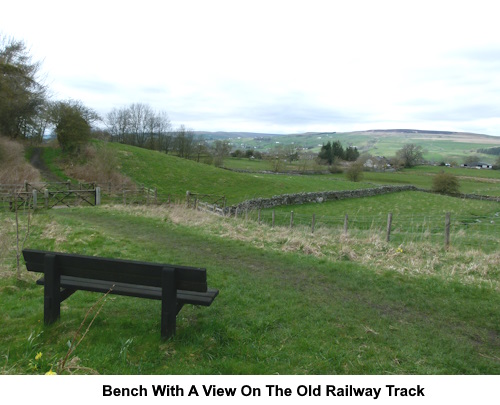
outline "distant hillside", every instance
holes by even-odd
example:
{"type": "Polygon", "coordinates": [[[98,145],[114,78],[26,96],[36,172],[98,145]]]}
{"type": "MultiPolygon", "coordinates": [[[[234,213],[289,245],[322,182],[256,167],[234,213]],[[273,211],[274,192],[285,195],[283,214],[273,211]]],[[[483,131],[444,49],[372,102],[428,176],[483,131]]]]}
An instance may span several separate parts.
{"type": "Polygon", "coordinates": [[[266,152],[278,146],[292,144],[298,148],[314,153],[318,152],[325,142],[338,140],[345,146],[356,146],[360,152],[380,156],[393,156],[405,143],[414,143],[422,146],[424,153],[424,158],[430,161],[453,161],[461,164],[468,156],[477,155],[480,160],[490,163],[494,163],[494,155],[482,153],[485,148],[500,147],[500,137],[472,133],[445,131],[408,129],[382,129],[373,130],[346,132],[314,132],[284,135],[241,132],[196,132],[210,139],[229,139],[234,149],[254,149],[266,152]]]}
{"type": "Polygon", "coordinates": [[[287,136],[285,135],[264,133],[242,132],[229,132],[219,131],[215,132],[205,131],[194,131],[194,135],[201,136],[207,140],[211,140],[222,139],[220,140],[228,139],[249,138],[253,138],[272,137],[287,136]]]}

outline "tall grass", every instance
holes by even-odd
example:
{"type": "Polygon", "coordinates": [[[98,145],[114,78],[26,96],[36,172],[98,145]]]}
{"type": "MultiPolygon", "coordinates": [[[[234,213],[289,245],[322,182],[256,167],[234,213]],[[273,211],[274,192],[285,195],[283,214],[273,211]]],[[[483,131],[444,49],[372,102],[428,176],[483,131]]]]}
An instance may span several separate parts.
{"type": "Polygon", "coordinates": [[[40,180],[40,173],[25,160],[24,148],[22,144],[1,136],[0,137],[0,184],[23,184],[25,180],[35,182],[40,180]]]}

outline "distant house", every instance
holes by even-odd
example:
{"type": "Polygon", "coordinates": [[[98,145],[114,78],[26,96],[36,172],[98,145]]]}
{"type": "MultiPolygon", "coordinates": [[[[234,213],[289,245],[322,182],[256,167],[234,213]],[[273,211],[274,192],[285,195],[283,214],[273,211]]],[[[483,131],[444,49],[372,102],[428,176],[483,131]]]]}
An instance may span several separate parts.
{"type": "Polygon", "coordinates": [[[475,162],[471,163],[465,163],[460,166],[467,168],[486,169],[492,169],[493,167],[493,165],[485,163],[479,162],[475,162]]]}
{"type": "Polygon", "coordinates": [[[369,158],[368,158],[363,165],[366,168],[377,171],[382,171],[391,168],[391,166],[386,158],[382,156],[373,156],[369,158]]]}

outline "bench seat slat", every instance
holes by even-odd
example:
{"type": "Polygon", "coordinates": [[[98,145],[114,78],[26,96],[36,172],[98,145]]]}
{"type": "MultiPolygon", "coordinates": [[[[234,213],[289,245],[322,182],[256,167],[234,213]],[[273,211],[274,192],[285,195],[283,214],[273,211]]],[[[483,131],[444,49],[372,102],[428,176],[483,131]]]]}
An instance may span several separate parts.
{"type": "MultiPolygon", "coordinates": [[[[96,292],[106,293],[112,289],[110,293],[113,294],[160,300],[162,299],[162,293],[161,288],[156,287],[123,283],[116,283],[100,280],[86,279],[69,276],[61,276],[61,287],[73,290],[82,290],[96,292]]],[[[218,294],[219,290],[208,288],[206,292],[201,292],[177,290],[177,301],[181,304],[189,304],[205,306],[210,306],[218,294]]],[[[36,283],[40,285],[44,285],[44,278],[40,278],[36,283]]]]}

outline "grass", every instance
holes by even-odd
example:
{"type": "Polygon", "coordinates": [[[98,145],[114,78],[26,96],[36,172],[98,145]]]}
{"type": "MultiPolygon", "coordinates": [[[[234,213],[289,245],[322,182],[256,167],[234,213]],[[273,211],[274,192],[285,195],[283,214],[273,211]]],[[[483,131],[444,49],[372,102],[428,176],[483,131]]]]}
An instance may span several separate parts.
{"type": "MultiPolygon", "coordinates": [[[[364,172],[362,182],[355,183],[348,181],[343,174],[312,175],[302,176],[286,174],[237,173],[158,152],[115,143],[103,144],[96,143],[99,148],[108,149],[114,153],[119,170],[130,179],[149,188],[157,188],[159,195],[166,200],[169,194],[172,199],[183,200],[188,190],[193,193],[219,195],[225,195],[229,205],[257,197],[269,197],[281,194],[312,191],[345,190],[391,184],[410,184],[420,187],[430,189],[432,185],[432,176],[443,168],[433,167],[418,167],[393,173],[364,172]]],[[[448,171],[458,176],[460,180],[461,192],[500,196],[500,171],[445,168],[448,171]]],[[[68,179],[68,174],[63,174],[57,163],[61,160],[60,152],[52,148],[44,148],[44,157],[49,167],[62,178],[68,179]]],[[[245,162],[245,167],[261,171],[268,162],[243,159],[227,159],[226,163],[233,168],[235,162],[245,162]]]]}
{"type": "MultiPolygon", "coordinates": [[[[496,201],[465,200],[451,197],[420,192],[401,192],[391,194],[314,204],[294,205],[275,208],[275,225],[289,226],[292,212],[295,226],[311,227],[313,214],[315,218],[315,229],[325,228],[337,232],[343,232],[344,218],[348,214],[348,226],[351,236],[363,237],[360,232],[370,232],[385,238],[388,214],[392,212],[392,241],[404,244],[416,241],[427,241],[443,246],[444,234],[445,214],[450,211],[452,222],[451,233],[453,245],[457,247],[472,248],[492,253],[498,249],[500,230],[500,206],[496,201]]],[[[261,221],[271,224],[272,220],[272,209],[261,210],[261,221]]],[[[258,214],[254,212],[249,217],[256,220],[258,214]]]]}
{"type": "MultiPolygon", "coordinates": [[[[431,232],[415,230],[419,237],[403,240],[408,224],[398,225],[396,218],[431,214],[440,218],[444,210],[452,211],[454,219],[491,218],[499,203],[463,200],[423,193],[400,193],[370,198],[295,207],[297,219],[305,218],[292,229],[210,215],[178,207],[112,206],[55,209],[35,212],[27,247],[84,254],[207,267],[210,286],[221,290],[211,308],[185,307],[179,314],[177,336],[167,341],[160,340],[160,302],[128,297],[108,296],[81,344],[68,360],[65,372],[122,374],[500,374],[500,286],[498,236],[492,248],[458,245],[456,238],[471,239],[471,234],[459,228],[452,232],[452,247],[446,251],[431,232]],[[352,221],[348,236],[329,226],[319,226],[313,234],[308,226],[312,209],[323,211],[324,218],[349,213],[352,221]],[[385,220],[389,208],[394,214],[394,236],[388,243],[373,221],[385,220]],[[355,218],[371,218],[370,226],[355,232],[355,218]]],[[[23,270],[21,279],[15,278],[14,213],[0,212],[0,292],[3,310],[0,319],[0,369],[2,374],[41,374],[58,367],[89,310],[101,295],[79,291],[63,303],[61,320],[50,326],[43,326],[43,289],[35,284],[35,276],[23,270]]],[[[347,182],[342,175],[304,176],[268,175],[235,173],[153,152],[116,144],[108,145],[119,157],[121,171],[139,183],[158,188],[160,193],[185,195],[186,191],[227,195],[231,203],[258,196],[262,197],[285,193],[370,187],[376,184],[413,184],[430,187],[433,171],[419,168],[398,173],[367,173],[363,184],[347,182]]],[[[472,171],[481,181],[497,180],[492,172],[472,171]]],[[[56,165],[57,152],[45,154],[56,165]]],[[[26,223],[25,213],[21,213],[21,225],[26,223]]],[[[479,237],[488,230],[477,229],[479,237]]],[[[84,325],[84,332],[95,310],[84,325]]]]}
{"type": "MultiPolygon", "coordinates": [[[[439,274],[406,273],[392,270],[387,266],[366,266],[355,260],[337,260],[324,255],[313,255],[299,249],[283,249],[287,242],[272,241],[275,230],[259,227],[254,223],[206,215],[173,207],[166,209],[103,207],[52,210],[35,214],[28,247],[88,254],[202,266],[208,269],[209,285],[220,289],[220,295],[210,308],[185,307],[179,315],[178,333],[172,340],[161,341],[159,330],[159,303],[130,297],[109,297],[75,354],[72,364],[105,374],[494,374],[500,373],[499,326],[500,299],[497,288],[485,282],[464,283],[460,276],[443,277],[439,274]]],[[[35,285],[32,275],[25,273],[19,282],[5,269],[0,282],[3,304],[1,346],[5,362],[2,373],[43,373],[67,353],[67,345],[88,310],[97,300],[98,294],[79,292],[64,302],[60,321],[48,327],[42,326],[43,304],[41,288],[35,285]],[[37,353],[43,353],[43,365],[34,360],[37,353]]],[[[451,260],[450,253],[443,253],[442,261],[451,260]]],[[[9,268],[12,258],[3,258],[9,268]]]]}
{"type": "Polygon", "coordinates": [[[500,196],[500,171],[496,170],[483,170],[455,168],[447,168],[432,166],[420,166],[413,168],[391,173],[375,172],[364,172],[363,182],[370,182],[374,184],[410,184],[421,188],[430,189],[432,186],[433,175],[443,170],[458,177],[460,186],[460,192],[464,193],[496,196],[500,196]]]}
{"type": "Polygon", "coordinates": [[[368,184],[347,182],[343,177],[315,175],[317,176],[305,176],[245,173],[238,173],[183,159],[157,152],[112,143],[107,146],[113,148],[119,156],[122,173],[138,182],[152,188],[157,188],[159,193],[163,195],[171,194],[184,199],[187,191],[204,194],[225,195],[229,205],[256,197],[267,197],[300,191],[342,190],[369,187],[368,184]]]}

